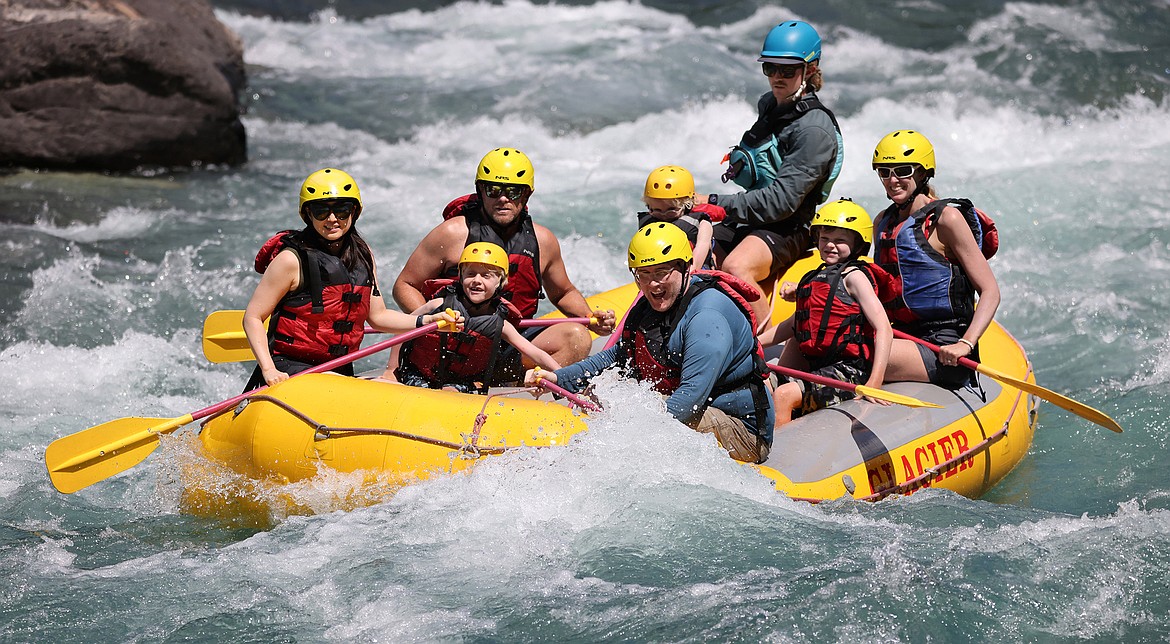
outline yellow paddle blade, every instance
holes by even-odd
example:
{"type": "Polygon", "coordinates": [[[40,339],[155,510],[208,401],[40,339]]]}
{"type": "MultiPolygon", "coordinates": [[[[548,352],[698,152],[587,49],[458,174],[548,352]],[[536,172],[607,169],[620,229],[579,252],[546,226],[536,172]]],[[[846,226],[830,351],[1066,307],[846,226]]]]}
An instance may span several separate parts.
{"type": "MultiPolygon", "coordinates": [[[[255,359],[242,327],[244,310],[220,310],[210,314],[204,321],[202,347],[206,358],[213,363],[238,362],[247,361],[255,359]]],[[[269,321],[265,320],[266,329],[269,321]]]]}
{"type": "Polygon", "coordinates": [[[1117,433],[1122,433],[1122,427],[1113,419],[1099,410],[1050,390],[1026,381],[1017,379],[979,363],[976,371],[991,378],[1019,389],[1036,396],[1059,407],[1117,433]]]}
{"type": "Polygon", "coordinates": [[[895,393],[886,390],[874,388],[863,385],[856,385],[856,393],[862,396],[866,396],[910,407],[944,408],[943,406],[908,396],[895,393]]]}
{"type": "Polygon", "coordinates": [[[159,445],[159,434],[168,432],[191,421],[191,415],[170,419],[142,417],[130,417],[107,422],[53,441],[46,449],[45,460],[52,484],[62,493],[71,493],[124,471],[144,460],[159,445]]]}

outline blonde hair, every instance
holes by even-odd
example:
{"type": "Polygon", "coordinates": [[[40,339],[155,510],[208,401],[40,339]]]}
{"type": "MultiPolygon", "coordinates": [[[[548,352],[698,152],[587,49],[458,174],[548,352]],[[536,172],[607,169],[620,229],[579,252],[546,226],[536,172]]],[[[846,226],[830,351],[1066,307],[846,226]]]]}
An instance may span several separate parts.
{"type": "MultiPolygon", "coordinates": [[[[668,199],[660,199],[657,201],[662,201],[669,204],[671,208],[675,208],[682,209],[684,212],[694,208],[694,201],[693,197],[678,197],[680,198],[668,199]]],[[[644,196],[643,202],[649,209],[649,204],[644,196]]]]}
{"type": "Polygon", "coordinates": [[[806,86],[811,88],[815,91],[820,91],[823,85],[823,79],[821,71],[819,67],[819,61],[808,63],[808,71],[806,75],[806,86]]]}

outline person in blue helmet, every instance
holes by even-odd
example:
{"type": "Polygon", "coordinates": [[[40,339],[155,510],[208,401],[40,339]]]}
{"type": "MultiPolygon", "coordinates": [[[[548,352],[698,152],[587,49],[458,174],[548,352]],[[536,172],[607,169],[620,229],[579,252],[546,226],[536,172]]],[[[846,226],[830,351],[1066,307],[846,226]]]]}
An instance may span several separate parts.
{"type": "MultiPolygon", "coordinates": [[[[775,26],[766,37],[758,60],[771,88],[758,99],[758,118],[728,156],[729,166],[723,181],[733,180],[747,190],[739,194],[696,194],[695,203],[716,205],[726,210],[726,217],[714,230],[716,253],[721,269],[755,285],[763,295],[770,296],[776,280],[812,246],[809,226],[818,204],[825,202],[843,161],[842,138],[835,116],[815,95],[822,86],[821,37],[811,25],[800,21],[788,21],[775,26]]],[[[768,324],[770,303],[766,296],[752,302],[756,318],[768,324]]]]}

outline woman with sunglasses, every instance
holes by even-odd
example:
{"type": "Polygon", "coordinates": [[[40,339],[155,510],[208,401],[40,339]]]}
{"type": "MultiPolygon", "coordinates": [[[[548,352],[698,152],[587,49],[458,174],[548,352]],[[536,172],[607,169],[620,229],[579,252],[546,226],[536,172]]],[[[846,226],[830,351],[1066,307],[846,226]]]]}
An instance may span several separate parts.
{"type": "Polygon", "coordinates": [[[929,180],[935,175],[935,156],[932,144],[924,135],[912,130],[899,130],[882,137],[874,151],[872,166],[892,203],[875,221],[876,263],[900,281],[903,294],[886,305],[893,327],[942,347],[938,354],[908,340],[894,339],[885,380],[930,382],[953,389],[966,385],[975,373],[957,364],[961,357],[977,358],[976,344],[990,324],[1001,300],[997,281],[979,244],[983,243],[979,220],[939,199],[929,180]]]}
{"type": "MultiPolygon", "coordinates": [[[[812,26],[800,21],[788,21],[775,26],[766,37],[758,59],[772,91],[761,96],[757,104],[758,118],[728,158],[731,165],[723,181],[733,180],[747,190],[743,193],[695,195],[696,204],[713,204],[726,210],[726,218],[713,228],[719,268],[753,284],[765,295],[770,296],[775,279],[786,271],[813,245],[808,228],[818,204],[826,201],[843,159],[841,134],[834,115],[818,99],[815,92],[822,87],[821,38],[812,26]]],[[[771,318],[769,297],[752,302],[755,316],[766,323],[771,318]]]]}
{"type": "MultiPolygon", "coordinates": [[[[437,321],[460,322],[447,313],[430,314],[416,317],[387,308],[379,292],[372,252],[355,227],[362,210],[360,191],[352,176],[336,168],[326,168],[310,174],[300,187],[299,214],[306,228],[281,232],[264,244],[257,256],[255,266],[263,275],[244,312],[243,327],[258,364],[245,390],[250,390],[264,384],[273,385],[309,368],[347,354],[360,347],[366,323],[383,332],[397,333],[437,321]],[[266,333],[263,320],[271,317],[266,333]]],[[[352,363],[334,370],[345,375],[353,375],[352,363]]]]}

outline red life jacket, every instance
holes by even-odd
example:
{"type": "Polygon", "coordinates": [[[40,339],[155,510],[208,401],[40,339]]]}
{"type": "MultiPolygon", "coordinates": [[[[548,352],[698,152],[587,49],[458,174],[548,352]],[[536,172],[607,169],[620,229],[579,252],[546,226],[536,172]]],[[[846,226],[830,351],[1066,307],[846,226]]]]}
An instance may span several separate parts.
{"type": "Polygon", "coordinates": [[[873,359],[874,331],[857,302],[846,290],[844,283],[845,272],[850,269],[860,270],[872,284],[879,300],[886,302],[896,297],[898,285],[895,279],[881,268],[859,259],[830,266],[825,264],[808,273],[800,280],[796,292],[796,305],[794,317],[794,337],[813,370],[847,360],[864,360],[867,370],[873,359]]]}
{"type": "MultiPolygon", "coordinates": [[[[539,245],[531,218],[526,207],[520,216],[520,229],[505,241],[485,216],[477,195],[469,194],[451,201],[443,210],[444,220],[459,216],[464,216],[469,232],[464,246],[479,242],[491,242],[503,247],[509,255],[508,287],[503,295],[519,309],[524,317],[533,317],[537,311],[539,300],[545,298],[540,270],[539,245]]],[[[454,277],[458,275],[458,266],[451,266],[443,277],[454,277]]]]}
{"type": "Polygon", "coordinates": [[[303,231],[286,230],[274,235],[261,248],[256,257],[254,269],[263,274],[278,253],[287,248],[297,252],[301,269],[300,287],[281,298],[273,312],[268,331],[270,351],[305,363],[319,364],[347,354],[359,348],[362,341],[374,286],[371,261],[367,258],[350,272],[340,258],[304,242],[303,231]]]}
{"type": "Polygon", "coordinates": [[[493,298],[495,305],[488,314],[471,315],[462,288],[455,280],[430,280],[427,285],[438,289],[427,297],[443,296],[443,303],[431,313],[450,308],[459,311],[465,319],[465,326],[462,332],[429,334],[403,344],[401,361],[410,365],[438,387],[450,384],[482,383],[481,391],[496,383],[491,382],[500,348],[505,320],[517,326],[523,317],[518,309],[503,297],[493,298]]]}
{"type": "MultiPolygon", "coordinates": [[[[650,382],[658,392],[669,395],[681,385],[682,356],[672,354],[667,350],[668,342],[692,299],[705,290],[716,288],[735,302],[754,330],[757,324],[749,302],[759,300],[760,294],[753,286],[734,276],[720,271],[701,270],[691,273],[700,280],[691,284],[668,312],[660,313],[653,310],[646,299],[640,299],[628,313],[622,332],[622,343],[632,354],[625,355],[624,360],[637,380],[650,382]]],[[[757,382],[762,384],[767,372],[760,343],[756,341],[757,374],[748,374],[757,382]]],[[[750,384],[742,380],[731,383],[721,383],[712,391],[711,398],[750,384]]]]}

